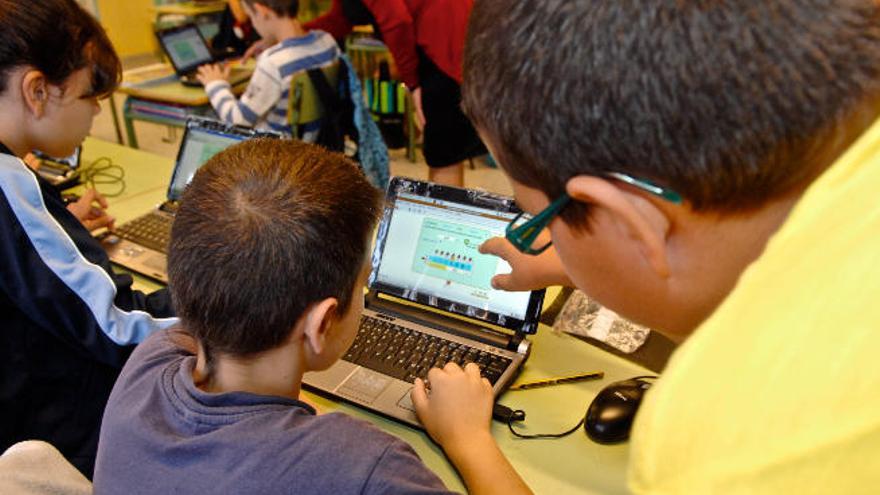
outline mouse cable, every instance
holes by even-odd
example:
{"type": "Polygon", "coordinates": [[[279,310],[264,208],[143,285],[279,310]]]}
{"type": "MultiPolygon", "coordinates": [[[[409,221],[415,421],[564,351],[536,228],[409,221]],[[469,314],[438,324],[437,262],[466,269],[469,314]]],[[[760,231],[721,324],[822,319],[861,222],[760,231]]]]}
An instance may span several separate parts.
{"type": "Polygon", "coordinates": [[[525,411],[518,409],[514,410],[500,404],[496,404],[493,410],[493,418],[506,424],[513,435],[519,438],[526,439],[538,439],[561,438],[569,435],[580,429],[584,422],[583,417],[575,426],[570,429],[560,433],[544,434],[528,434],[517,432],[514,427],[514,422],[519,422],[524,421],[526,416],[525,411]]]}
{"type": "MultiPolygon", "coordinates": [[[[514,422],[519,422],[524,421],[526,415],[524,410],[514,410],[500,404],[496,404],[493,413],[493,418],[506,423],[509,429],[514,436],[524,439],[551,439],[562,438],[572,434],[583,426],[586,418],[582,418],[575,426],[561,433],[527,434],[517,432],[514,427],[514,422]]],[[[657,375],[641,375],[631,379],[658,379],[657,375]]]]}
{"type": "Polygon", "coordinates": [[[517,432],[514,427],[514,421],[512,418],[507,424],[509,429],[514,436],[524,439],[552,439],[565,437],[573,433],[582,427],[584,421],[583,417],[575,426],[570,429],[560,433],[527,434],[517,432]]]}
{"type": "Polygon", "coordinates": [[[125,175],[125,171],[121,166],[116,164],[108,157],[100,157],[81,169],[80,172],[81,181],[99,192],[105,197],[111,198],[120,196],[126,190],[125,175]],[[99,190],[98,185],[103,185],[118,186],[115,190],[109,191],[103,190],[99,190]]]}

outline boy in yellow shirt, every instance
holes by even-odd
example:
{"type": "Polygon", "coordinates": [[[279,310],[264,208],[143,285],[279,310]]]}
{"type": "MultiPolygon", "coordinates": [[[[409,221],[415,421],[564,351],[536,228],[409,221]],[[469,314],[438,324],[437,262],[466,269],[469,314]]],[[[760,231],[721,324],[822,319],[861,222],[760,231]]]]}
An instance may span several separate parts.
{"type": "MultiPolygon", "coordinates": [[[[509,260],[514,272],[495,278],[495,287],[514,290],[561,284],[577,286],[610,308],[684,342],[648,396],[634,424],[629,480],[632,491],[645,494],[764,493],[870,493],[880,482],[880,368],[876,364],[880,338],[880,222],[880,124],[870,127],[880,111],[880,11],[874,1],[801,2],[797,0],[705,2],[682,0],[674,2],[501,0],[474,4],[465,58],[464,107],[511,181],[518,203],[534,218],[527,224],[510,226],[506,239],[491,239],[481,249],[509,260]]],[[[440,370],[430,373],[430,396],[417,384],[414,401],[431,434],[434,420],[455,414],[458,378],[440,370]]]]}

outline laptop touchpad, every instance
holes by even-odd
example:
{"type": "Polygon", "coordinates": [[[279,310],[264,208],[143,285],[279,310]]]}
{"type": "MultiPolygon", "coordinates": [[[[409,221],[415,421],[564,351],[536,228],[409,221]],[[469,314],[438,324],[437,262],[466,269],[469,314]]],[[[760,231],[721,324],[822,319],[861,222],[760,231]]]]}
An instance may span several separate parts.
{"type": "Polygon", "coordinates": [[[399,407],[415,412],[415,408],[412,401],[411,396],[412,387],[410,387],[397,403],[399,407]]]}
{"type": "Polygon", "coordinates": [[[167,269],[167,260],[166,256],[162,255],[153,255],[148,258],[144,261],[144,265],[149,268],[153,269],[158,270],[164,273],[167,269]]]}
{"type": "Polygon", "coordinates": [[[372,403],[387,387],[393,380],[389,377],[365,368],[359,368],[356,372],[351,375],[337,391],[341,395],[345,395],[362,401],[367,404],[372,403]]]}

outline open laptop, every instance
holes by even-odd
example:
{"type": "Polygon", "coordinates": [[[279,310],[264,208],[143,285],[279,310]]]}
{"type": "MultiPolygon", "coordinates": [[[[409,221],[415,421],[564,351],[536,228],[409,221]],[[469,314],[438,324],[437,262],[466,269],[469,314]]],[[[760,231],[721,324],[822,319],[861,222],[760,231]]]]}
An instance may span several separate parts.
{"type": "Polygon", "coordinates": [[[75,186],[79,183],[80,166],[81,156],[81,147],[77,147],[71,156],[63,158],[58,158],[49,156],[35,149],[33,153],[40,161],[40,166],[36,172],[44,179],[60,190],[75,186]]]}
{"type": "Polygon", "coordinates": [[[504,234],[506,225],[520,212],[512,199],[480,191],[443,186],[410,179],[393,178],[387,191],[385,211],[377,232],[365,309],[355,341],[344,357],[326,371],[305,373],[304,384],[308,389],[350,402],[414,426],[420,426],[410,399],[410,391],[415,377],[425,377],[429,369],[453,361],[461,365],[474,361],[492,384],[496,398],[511,382],[530,353],[530,343],[525,336],[536,332],[545,291],[509,292],[494,290],[489,283],[495,274],[510,272],[510,266],[498,257],[480,254],[477,249],[484,240],[504,234]]]}
{"type": "MultiPolygon", "coordinates": [[[[159,42],[170,61],[181,83],[187,86],[201,86],[200,82],[196,79],[196,75],[198,67],[205,64],[218,63],[217,59],[211,51],[198,28],[195,24],[191,23],[156,31],[159,42]]],[[[230,70],[229,81],[233,86],[249,79],[253,72],[250,68],[234,67],[230,70]]]]}
{"type": "Polygon", "coordinates": [[[98,237],[113,262],[128,269],[167,283],[167,252],[172,222],[184,190],[199,167],[215,154],[238,142],[257,137],[282,138],[280,133],[261,131],[202,118],[190,117],[187,122],[168,189],[166,200],[150,212],[118,227],[114,230],[98,237]]]}

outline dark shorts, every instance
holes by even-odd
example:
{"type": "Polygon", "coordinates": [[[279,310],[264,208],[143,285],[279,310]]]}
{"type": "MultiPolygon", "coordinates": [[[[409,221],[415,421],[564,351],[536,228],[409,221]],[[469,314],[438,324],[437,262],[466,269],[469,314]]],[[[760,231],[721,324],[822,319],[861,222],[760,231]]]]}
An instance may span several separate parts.
{"type": "Polygon", "coordinates": [[[445,167],[488,152],[473,126],[461,110],[461,93],[459,83],[444,73],[422,53],[419,53],[419,75],[422,92],[422,105],[426,121],[423,150],[428,167],[445,167]]]}

